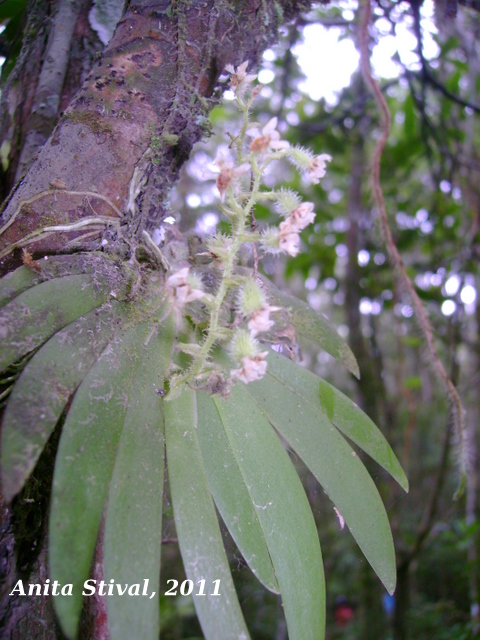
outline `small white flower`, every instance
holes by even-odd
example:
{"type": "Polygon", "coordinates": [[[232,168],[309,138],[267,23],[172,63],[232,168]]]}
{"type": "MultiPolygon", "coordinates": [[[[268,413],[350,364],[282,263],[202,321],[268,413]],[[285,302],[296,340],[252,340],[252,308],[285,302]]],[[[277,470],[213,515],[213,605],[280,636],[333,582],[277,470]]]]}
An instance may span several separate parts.
{"type": "Polygon", "coordinates": [[[269,314],[280,309],[278,307],[266,305],[256,311],[252,312],[249,320],[247,326],[250,331],[252,336],[256,336],[260,332],[268,331],[275,323],[274,321],[270,319],[269,314]]]}
{"type": "Polygon", "coordinates": [[[233,161],[227,158],[226,159],[220,151],[216,157],[214,164],[219,168],[220,172],[215,183],[220,194],[221,200],[223,203],[226,191],[232,181],[240,177],[248,171],[250,170],[250,163],[244,163],[236,168],[233,161]]]}
{"type": "Polygon", "coordinates": [[[245,356],[241,358],[242,367],[239,369],[230,370],[230,376],[240,380],[246,384],[259,380],[265,375],[267,367],[267,363],[265,359],[269,352],[265,351],[258,354],[252,357],[245,356]]]}
{"type": "Polygon", "coordinates": [[[249,129],[247,132],[248,135],[254,138],[250,146],[250,150],[253,152],[261,152],[269,149],[276,150],[281,150],[286,149],[290,146],[288,142],[280,139],[280,134],[276,129],[278,120],[275,116],[263,127],[261,131],[256,128],[249,129]]]}
{"type": "Polygon", "coordinates": [[[293,233],[298,233],[298,229],[296,225],[291,216],[290,216],[281,222],[279,226],[280,232],[280,236],[284,236],[293,233]]]}
{"type": "Polygon", "coordinates": [[[298,232],[298,228],[290,216],[287,219],[280,223],[279,228],[271,227],[266,229],[262,234],[261,242],[263,247],[266,252],[275,254],[283,251],[293,257],[297,256],[300,250],[300,238],[298,232]]]}
{"type": "Polygon", "coordinates": [[[308,168],[308,174],[311,180],[314,184],[318,183],[320,179],[324,177],[326,172],[326,163],[331,161],[332,157],[327,154],[322,154],[314,157],[310,162],[308,168]]]}
{"type": "Polygon", "coordinates": [[[185,267],[176,272],[167,278],[167,285],[172,288],[175,288],[179,286],[183,286],[186,282],[186,278],[188,277],[189,273],[189,267],[185,267]]]}
{"type": "Polygon", "coordinates": [[[281,229],[279,240],[279,246],[281,250],[282,250],[292,257],[296,257],[300,251],[300,238],[297,232],[289,230],[288,224],[290,220],[288,220],[283,223],[279,226],[285,225],[283,230],[281,229]]]}
{"type": "Polygon", "coordinates": [[[252,75],[247,74],[246,72],[249,62],[245,61],[235,69],[233,65],[229,64],[225,66],[226,71],[231,74],[230,86],[232,90],[240,96],[244,93],[246,88],[251,82],[255,80],[257,76],[252,74],[252,75]]]}
{"type": "Polygon", "coordinates": [[[297,231],[300,231],[304,229],[310,224],[314,222],[315,218],[315,214],[313,210],[314,206],[312,202],[304,202],[294,210],[291,213],[289,217],[297,231]]]}
{"type": "MultiPolygon", "coordinates": [[[[274,321],[270,320],[269,315],[280,308],[268,305],[263,291],[255,279],[249,278],[240,290],[238,298],[238,308],[243,317],[248,318],[248,327],[251,337],[255,337],[258,333],[269,330],[274,325],[274,321]]],[[[237,352],[237,359],[244,355],[251,355],[251,353],[241,353],[237,352]]],[[[257,353],[258,349],[258,345],[255,341],[257,351],[253,353],[257,353]]]]}
{"type": "Polygon", "coordinates": [[[307,171],[309,176],[313,183],[318,183],[321,178],[323,178],[326,172],[326,163],[332,160],[331,156],[327,154],[321,154],[317,156],[314,156],[311,151],[300,146],[297,145],[288,149],[288,159],[302,171],[302,172],[307,171]]]}
{"type": "Polygon", "coordinates": [[[201,289],[201,282],[198,277],[189,274],[189,266],[181,269],[167,278],[166,283],[172,294],[178,306],[183,306],[188,303],[202,298],[205,294],[201,289]]]}

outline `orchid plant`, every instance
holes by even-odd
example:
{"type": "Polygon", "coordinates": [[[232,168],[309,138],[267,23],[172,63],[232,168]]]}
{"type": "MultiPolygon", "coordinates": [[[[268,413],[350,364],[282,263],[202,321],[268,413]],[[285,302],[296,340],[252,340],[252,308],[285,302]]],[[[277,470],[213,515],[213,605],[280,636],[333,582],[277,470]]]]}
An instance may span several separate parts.
{"type": "Polygon", "coordinates": [[[187,579],[180,585],[180,595],[191,593],[205,640],[247,640],[250,636],[236,593],[218,519],[222,519],[253,574],[268,590],[281,595],[290,640],[324,640],[326,600],[322,557],[315,520],[294,465],[283,443],[305,463],[330,499],[343,536],[348,529],[390,594],[395,588],[395,554],[387,513],[374,483],[353,446],[367,453],[407,490],[409,483],[389,444],[370,418],[340,391],[293,361],[266,347],[268,343],[291,345],[304,339],[313,341],[359,376],[358,366],[352,352],[328,321],[295,297],[278,290],[258,272],[258,262],[268,253],[297,256],[302,247],[300,233],[315,220],[314,205],[287,188],[267,189],[263,178],[270,163],[285,159],[318,184],[331,158],[282,141],[275,117],[262,127],[250,121],[250,109],[260,90],[245,62],[236,68],[227,66],[237,106],[243,118],[239,133],[231,138],[231,154],[216,155],[219,208],[229,222],[230,233],[207,237],[194,272],[191,261],[166,257],[145,231],[142,252],[154,257],[143,263],[133,255],[128,261],[96,250],[37,259],[24,255],[24,264],[0,281],[0,402],[5,403],[1,447],[2,494],[9,503],[17,496],[27,505],[37,505],[39,459],[56,428],[61,432],[49,500],[49,579],[62,587],[53,602],[63,633],[72,640],[78,637],[85,585],[90,586],[96,548],[102,557],[110,640],[158,640],[162,623],[159,608],[164,485],[166,470],[179,546],[187,579]],[[258,229],[254,208],[260,203],[271,203],[279,217],[278,225],[258,229]],[[253,246],[253,267],[241,266],[240,253],[244,244],[253,246]],[[123,596],[140,590],[140,584],[150,584],[149,598],[123,596]]]}

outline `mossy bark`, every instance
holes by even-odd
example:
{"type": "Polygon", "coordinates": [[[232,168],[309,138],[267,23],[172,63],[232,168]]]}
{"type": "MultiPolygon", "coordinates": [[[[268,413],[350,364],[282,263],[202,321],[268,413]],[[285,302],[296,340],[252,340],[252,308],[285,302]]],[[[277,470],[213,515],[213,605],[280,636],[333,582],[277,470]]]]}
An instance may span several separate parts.
{"type": "MultiPolygon", "coordinates": [[[[112,39],[94,64],[90,73],[24,179],[14,191],[0,220],[0,229],[16,215],[7,237],[0,235],[0,252],[3,242],[15,243],[22,234],[20,224],[24,212],[18,213],[20,205],[37,194],[50,191],[52,181],[64,183],[66,192],[97,192],[125,214],[123,233],[134,239],[144,228],[151,229],[158,225],[166,211],[165,202],[171,187],[178,177],[180,167],[187,158],[194,143],[208,133],[208,112],[219,100],[221,93],[218,80],[227,63],[239,64],[247,58],[254,67],[265,48],[275,40],[279,25],[309,4],[307,0],[284,0],[280,2],[245,0],[233,3],[222,0],[179,2],[137,0],[129,3],[112,39]]],[[[52,206],[61,217],[80,205],[77,200],[65,196],[61,207],[52,191],[29,205],[29,216],[37,217],[52,206]]],[[[54,235],[46,242],[30,245],[30,252],[52,253],[60,251],[66,241],[54,235]]],[[[11,269],[19,260],[19,250],[0,261],[0,271],[11,269]]]]}

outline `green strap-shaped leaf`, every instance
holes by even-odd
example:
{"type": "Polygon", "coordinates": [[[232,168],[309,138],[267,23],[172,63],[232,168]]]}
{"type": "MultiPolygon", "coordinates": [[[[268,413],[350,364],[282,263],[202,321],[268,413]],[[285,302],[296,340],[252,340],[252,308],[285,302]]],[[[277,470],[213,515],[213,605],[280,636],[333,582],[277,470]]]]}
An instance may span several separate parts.
{"type": "Polygon", "coordinates": [[[118,299],[123,299],[128,287],[128,278],[135,280],[129,265],[121,264],[105,254],[90,253],[81,254],[52,256],[36,261],[40,268],[38,272],[33,269],[22,266],[0,279],[0,308],[28,289],[44,281],[65,277],[71,275],[95,275],[96,281],[100,278],[105,282],[109,281],[118,299]]]}
{"type": "Polygon", "coordinates": [[[309,371],[290,360],[271,351],[268,357],[268,368],[267,373],[325,414],[332,423],[389,473],[400,485],[404,489],[408,492],[408,481],[402,468],[392,449],[383,435],[375,424],[359,407],[340,391],[309,371]]]}
{"type": "Polygon", "coordinates": [[[23,266],[10,273],[9,273],[0,280],[0,307],[5,305],[21,293],[41,281],[41,279],[36,272],[23,266]]]}
{"type": "Polygon", "coordinates": [[[325,589],[322,560],[316,525],[302,485],[290,459],[274,430],[241,384],[236,384],[229,399],[214,398],[226,434],[261,524],[272,560],[282,597],[290,640],[320,640],[324,638],[325,624],[325,589]]]}
{"type": "Polygon", "coordinates": [[[99,306],[108,299],[109,291],[108,287],[99,287],[95,285],[92,276],[75,275],[44,282],[26,291],[18,296],[0,311],[0,335],[3,345],[0,355],[0,371],[42,344],[52,335],[81,316],[99,306]]]}
{"type": "Polygon", "coordinates": [[[49,527],[50,553],[50,576],[62,584],[73,584],[73,596],[55,597],[54,604],[63,629],[68,638],[75,638],[82,606],[83,584],[88,578],[109,485],[112,474],[126,410],[130,403],[138,368],[146,350],[144,343],[151,330],[150,326],[143,324],[128,329],[110,343],[84,379],[76,394],[64,425],[55,466],[49,527]]]}
{"type": "Polygon", "coordinates": [[[198,424],[197,433],[210,489],[217,507],[237,546],[254,574],[269,590],[278,593],[279,588],[261,524],[243,476],[239,467],[215,405],[210,395],[198,391],[197,396],[198,424]]]}
{"type": "Polygon", "coordinates": [[[178,398],[166,403],[164,407],[168,470],[176,528],[182,557],[187,578],[193,581],[195,594],[203,591],[205,595],[193,595],[194,604],[206,640],[247,640],[249,636],[243,617],[233,583],[214,506],[209,487],[197,438],[197,412],[195,391],[185,390],[178,398]],[[215,595],[215,581],[219,581],[218,588],[219,595],[215,595]]]}
{"type": "Polygon", "coordinates": [[[69,399],[95,361],[106,346],[121,318],[118,304],[114,303],[112,308],[92,311],[69,325],[57,333],[37,352],[21,374],[13,390],[6,409],[2,429],[1,463],[3,492],[7,500],[11,500],[20,490],[33,469],[69,399]]]}
{"type": "Polygon", "coordinates": [[[257,403],[271,423],[310,469],[335,505],[367,559],[389,592],[393,593],[396,581],[395,556],[391,531],[384,506],[373,481],[359,458],[323,412],[315,408],[285,385],[268,376],[258,382],[248,385],[248,393],[257,403]]]}
{"type": "Polygon", "coordinates": [[[106,582],[112,579],[123,588],[127,585],[140,584],[142,594],[145,587],[149,596],[131,597],[126,593],[120,596],[116,589],[113,596],[107,598],[108,623],[110,640],[131,640],[136,637],[145,640],[157,640],[160,632],[159,609],[160,570],[164,468],[164,445],[163,400],[157,392],[163,388],[164,376],[169,366],[175,327],[172,317],[163,323],[158,334],[150,338],[135,378],[133,389],[125,418],[109,492],[104,535],[104,569],[106,582]]]}
{"type": "Polygon", "coordinates": [[[318,344],[321,348],[345,365],[352,374],[359,378],[360,374],[357,362],[353,353],[347,344],[340,336],[324,315],[316,312],[305,302],[276,288],[267,278],[261,278],[268,292],[272,304],[290,310],[289,320],[295,329],[297,335],[311,340],[318,344]]]}

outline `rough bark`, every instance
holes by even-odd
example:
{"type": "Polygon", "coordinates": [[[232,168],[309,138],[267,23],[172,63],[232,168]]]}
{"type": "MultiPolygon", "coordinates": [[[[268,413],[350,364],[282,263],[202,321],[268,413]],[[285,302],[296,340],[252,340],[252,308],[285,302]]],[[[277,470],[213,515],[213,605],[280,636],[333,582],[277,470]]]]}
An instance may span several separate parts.
{"type": "MultiPolygon", "coordinates": [[[[247,58],[254,66],[262,52],[275,38],[279,25],[309,3],[305,0],[286,0],[266,3],[259,0],[232,2],[221,0],[199,1],[136,0],[129,3],[112,39],[53,133],[40,152],[36,161],[12,196],[0,221],[0,230],[6,224],[11,224],[0,237],[0,250],[6,242],[15,244],[25,233],[26,218],[37,223],[46,209],[55,222],[62,219],[72,222],[91,214],[90,205],[98,216],[118,215],[115,208],[123,213],[124,233],[130,240],[144,228],[151,229],[158,225],[166,211],[165,200],[194,143],[209,132],[208,113],[218,99],[218,79],[227,63],[238,64],[247,58]],[[61,194],[51,186],[52,181],[65,186],[61,194]],[[101,197],[90,196],[89,206],[84,205],[85,196],[97,192],[101,197]]],[[[30,250],[46,253],[60,250],[66,239],[55,234],[32,245],[30,250]]],[[[1,261],[0,270],[11,268],[19,256],[19,251],[1,261]]],[[[66,235],[69,240],[81,234],[77,231],[66,235]]],[[[29,232],[34,232],[31,221],[27,226],[29,232]]]]}
{"type": "MultiPolygon", "coordinates": [[[[20,263],[20,247],[25,237],[53,224],[70,224],[92,217],[103,220],[109,217],[116,223],[109,233],[109,247],[128,258],[141,231],[157,227],[166,211],[166,198],[195,142],[208,133],[208,113],[221,96],[220,76],[227,63],[238,65],[247,58],[253,68],[261,54],[276,38],[279,26],[309,6],[310,0],[281,0],[273,2],[258,0],[173,0],[131,0],[110,42],[101,55],[24,178],[12,192],[0,220],[0,250],[6,253],[0,261],[0,273],[8,271],[20,263]]],[[[4,589],[0,611],[3,638],[50,640],[62,638],[53,616],[51,598],[14,598],[4,589]]],[[[45,503],[35,539],[31,543],[36,549],[28,557],[21,572],[13,550],[16,541],[11,507],[2,503],[3,552],[7,558],[4,567],[4,587],[14,584],[19,577],[40,582],[46,576],[45,503]]],[[[85,235],[85,229],[33,235],[28,247],[33,254],[61,253],[72,239],[85,235]]],[[[103,611],[88,611],[94,623],[82,622],[83,635],[91,640],[104,636],[97,619],[103,611]]],[[[46,34],[42,31],[42,47],[33,40],[29,49],[43,55],[46,34]]],[[[35,473],[24,489],[28,492],[37,481],[35,473]]],[[[87,230],[99,236],[103,230],[94,225],[87,230]]],[[[35,94],[31,92],[29,109],[33,106],[35,94]]],[[[38,77],[41,64],[34,68],[38,77]]],[[[90,247],[86,240],[79,247],[90,247]]],[[[50,449],[50,464],[55,456],[50,449]]]]}
{"type": "Polygon", "coordinates": [[[60,0],[53,22],[53,27],[50,33],[39,79],[33,106],[30,115],[26,137],[21,153],[16,176],[17,181],[23,177],[31,164],[36,151],[45,143],[50,134],[58,112],[66,73],[68,65],[71,43],[76,22],[82,6],[86,4],[86,0],[60,0]]]}
{"type": "Polygon", "coordinates": [[[78,4],[73,12],[69,0],[29,0],[24,19],[24,35],[20,54],[14,69],[2,87],[0,102],[0,151],[2,160],[1,187],[3,200],[18,179],[24,175],[34,160],[37,152],[49,136],[57,122],[62,109],[66,109],[81,86],[91,68],[95,55],[104,48],[97,35],[89,25],[88,14],[91,0],[77,0],[78,4]],[[58,16],[59,27],[54,16],[58,16]]]}

